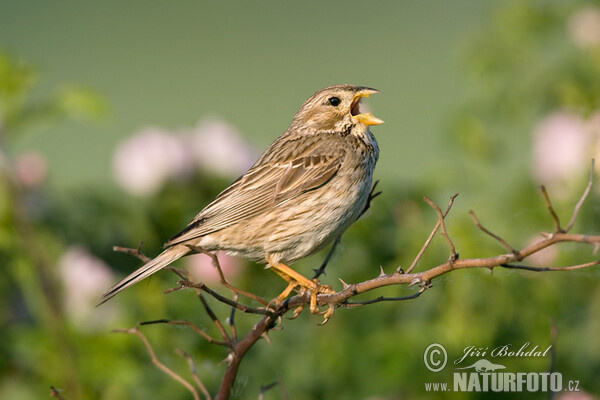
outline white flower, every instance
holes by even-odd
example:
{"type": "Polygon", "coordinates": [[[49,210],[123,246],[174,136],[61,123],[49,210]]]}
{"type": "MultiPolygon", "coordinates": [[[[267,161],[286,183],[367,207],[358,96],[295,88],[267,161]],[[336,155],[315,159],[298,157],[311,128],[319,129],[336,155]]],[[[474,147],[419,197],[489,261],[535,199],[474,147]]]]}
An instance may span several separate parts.
{"type": "Polygon", "coordinates": [[[62,280],[64,293],[64,305],[69,319],[82,330],[91,330],[102,327],[108,320],[112,320],[116,313],[115,304],[106,304],[99,308],[95,307],[100,294],[114,283],[114,276],[109,267],[101,260],[93,255],[85,248],[81,246],[74,246],[67,249],[59,261],[59,269],[62,280]]]}
{"type": "Polygon", "coordinates": [[[588,6],[576,11],[569,19],[567,29],[573,43],[580,48],[588,48],[600,45],[600,10],[598,7],[588,6]]]}
{"type": "Polygon", "coordinates": [[[189,137],[190,149],[197,165],[203,169],[222,175],[236,177],[244,172],[252,165],[256,158],[255,152],[251,150],[247,143],[237,129],[221,119],[214,118],[210,118],[200,121],[197,125],[194,130],[189,133],[189,137]]]}
{"type": "Polygon", "coordinates": [[[114,172],[116,180],[121,187],[132,195],[142,196],[155,194],[170,177],[189,172],[191,168],[190,154],[185,145],[179,137],[157,128],[146,128],[119,146],[114,157],[114,172]]]}

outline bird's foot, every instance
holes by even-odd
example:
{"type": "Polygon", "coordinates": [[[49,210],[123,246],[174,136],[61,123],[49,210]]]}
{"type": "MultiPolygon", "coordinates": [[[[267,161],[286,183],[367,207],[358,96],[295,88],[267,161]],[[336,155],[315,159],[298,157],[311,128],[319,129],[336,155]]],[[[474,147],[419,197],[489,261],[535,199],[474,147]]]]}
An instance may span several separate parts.
{"type": "Polygon", "coordinates": [[[331,294],[336,293],[331,286],[327,285],[321,285],[316,279],[312,281],[316,284],[316,289],[312,289],[306,288],[310,295],[310,305],[309,309],[312,314],[320,314],[324,316],[324,321],[320,324],[323,325],[330,319],[334,312],[334,308],[331,304],[327,310],[328,311],[321,312],[318,307],[318,301],[317,296],[320,294],[331,294]]]}

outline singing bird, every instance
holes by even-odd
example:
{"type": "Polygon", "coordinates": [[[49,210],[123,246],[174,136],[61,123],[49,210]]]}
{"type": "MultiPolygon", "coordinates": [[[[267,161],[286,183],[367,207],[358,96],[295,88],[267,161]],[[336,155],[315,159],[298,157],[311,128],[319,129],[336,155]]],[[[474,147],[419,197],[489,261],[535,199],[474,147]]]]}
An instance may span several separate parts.
{"type": "MultiPolygon", "coordinates": [[[[378,92],[372,88],[344,84],[326,87],[316,92],[304,102],[294,117],[288,129],[271,144],[251,168],[224,190],[209,204],[179,233],[165,243],[163,252],[109,289],[100,297],[100,305],[122,291],[198,248],[208,251],[225,250],[229,255],[240,256],[267,265],[290,283],[289,287],[298,286],[309,291],[315,299],[317,293],[327,292],[327,287],[309,279],[287,266],[322,249],[342,234],[361,214],[369,199],[374,169],[379,153],[378,143],[368,127],[384,123],[370,113],[361,113],[359,107],[360,100],[378,92]]],[[[316,312],[313,302],[311,298],[311,312],[316,312]]]]}

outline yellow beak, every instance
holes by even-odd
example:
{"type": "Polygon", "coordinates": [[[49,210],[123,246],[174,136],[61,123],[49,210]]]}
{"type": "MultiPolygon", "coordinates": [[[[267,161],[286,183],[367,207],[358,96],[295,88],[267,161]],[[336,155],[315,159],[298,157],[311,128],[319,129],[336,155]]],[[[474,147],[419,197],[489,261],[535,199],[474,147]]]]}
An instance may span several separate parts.
{"type": "Polygon", "coordinates": [[[384,123],[384,121],[376,117],[371,113],[359,113],[359,103],[362,98],[368,98],[370,95],[378,92],[377,90],[365,89],[355,94],[352,103],[350,112],[353,120],[357,121],[365,125],[378,125],[384,123]]]}

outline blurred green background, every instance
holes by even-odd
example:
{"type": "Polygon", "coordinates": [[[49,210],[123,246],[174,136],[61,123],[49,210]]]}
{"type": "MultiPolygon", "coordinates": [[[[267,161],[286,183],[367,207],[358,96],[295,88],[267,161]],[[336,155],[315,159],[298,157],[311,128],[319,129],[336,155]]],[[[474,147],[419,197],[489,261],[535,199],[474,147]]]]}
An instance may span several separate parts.
{"type": "MultiPolygon", "coordinates": [[[[489,1],[459,0],[445,3],[429,1],[234,2],[29,2],[7,1],[0,5],[0,251],[6,273],[0,283],[0,399],[42,399],[54,384],[66,399],[191,398],[188,392],[154,367],[138,338],[110,332],[155,318],[187,319],[214,335],[218,334],[191,291],[162,295],[177,279],[167,271],[131,289],[100,308],[94,308],[98,294],[140,263],[131,257],[112,252],[112,245],[135,247],[143,240],[145,253],[153,255],[287,127],[301,103],[316,90],[334,83],[354,83],[382,90],[365,104],[386,123],[373,129],[382,150],[376,172],[383,195],[373,202],[372,209],[346,233],[322,281],[335,286],[375,277],[381,264],[387,272],[409,265],[437,219],[422,199],[426,195],[442,206],[453,193],[460,193],[447,224],[461,257],[486,257],[505,250],[475,228],[466,211],[473,208],[484,225],[520,248],[553,227],[537,187],[546,184],[558,213],[565,223],[585,184],[590,159],[600,154],[600,1],[489,1]]],[[[339,310],[326,326],[317,326],[319,319],[306,313],[271,334],[272,343],[258,342],[243,361],[233,397],[257,399],[261,385],[277,382],[264,398],[316,399],[515,398],[509,393],[427,393],[424,382],[451,382],[453,366],[434,374],[423,365],[423,352],[430,343],[443,343],[453,361],[469,346],[494,348],[505,344],[549,347],[552,323],[558,328],[555,369],[567,380],[578,380],[589,399],[600,392],[600,273],[597,268],[566,273],[540,274],[510,271],[459,271],[440,278],[419,300],[339,310]]],[[[225,350],[208,344],[187,328],[147,325],[144,329],[162,362],[189,378],[186,362],[173,351],[178,347],[194,356],[200,376],[214,394],[224,369],[225,350]]],[[[265,297],[274,297],[285,285],[273,274],[243,260],[222,258],[225,270],[235,284],[265,297]]],[[[525,262],[534,265],[569,265],[594,260],[592,246],[563,245],[525,262]]],[[[600,234],[599,190],[594,189],[573,230],[590,234],[600,234]]],[[[513,372],[548,371],[550,359],[506,358],[494,360],[513,372]]],[[[191,269],[197,277],[219,290],[205,257],[195,256],[177,264],[191,269]]],[[[445,241],[437,238],[417,268],[422,270],[447,260],[445,241]]],[[[294,265],[305,276],[321,263],[322,253],[294,265]]],[[[408,295],[417,289],[395,287],[363,297],[408,295]]],[[[239,333],[249,330],[256,318],[237,315],[239,333]]],[[[229,310],[214,303],[217,313],[225,319],[229,310]]],[[[529,393],[526,398],[548,398],[546,393],[529,393]]]]}

